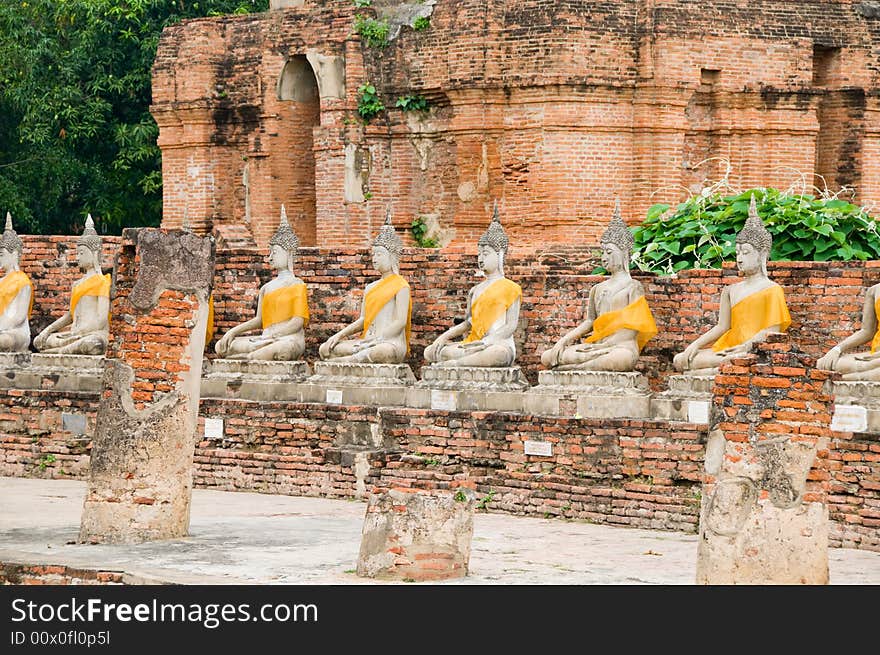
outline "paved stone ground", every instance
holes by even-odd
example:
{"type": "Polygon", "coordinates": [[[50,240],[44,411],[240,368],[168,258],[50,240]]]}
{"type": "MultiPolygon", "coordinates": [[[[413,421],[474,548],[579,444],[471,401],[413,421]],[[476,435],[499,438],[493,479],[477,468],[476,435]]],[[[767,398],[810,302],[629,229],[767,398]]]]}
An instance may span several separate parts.
{"type": "MultiPolygon", "coordinates": [[[[64,564],[77,567],[119,570],[151,580],[185,583],[375,584],[354,574],[365,507],[364,502],[201,490],[194,491],[189,538],[129,546],[75,544],[86,485],[79,481],[0,478],[0,561],[64,564]]],[[[468,578],[441,584],[693,584],[695,579],[696,535],[594,525],[583,522],[477,513],[468,578]]],[[[831,584],[880,584],[880,553],[836,548],[829,551],[831,584]]]]}

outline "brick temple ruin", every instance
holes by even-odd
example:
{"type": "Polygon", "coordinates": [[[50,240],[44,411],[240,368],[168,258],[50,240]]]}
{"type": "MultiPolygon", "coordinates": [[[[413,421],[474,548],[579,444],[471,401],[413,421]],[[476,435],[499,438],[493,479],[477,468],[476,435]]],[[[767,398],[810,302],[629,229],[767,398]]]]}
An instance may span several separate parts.
{"type": "Polygon", "coordinates": [[[280,204],[284,203],[305,246],[363,246],[381,223],[388,203],[400,228],[422,215],[449,246],[472,244],[491,216],[493,198],[500,200],[507,228],[516,243],[595,242],[617,196],[629,221],[638,221],[652,203],[681,201],[684,193],[723,176],[728,159],[734,187],[802,185],[850,186],[860,204],[880,201],[880,122],[877,67],[880,60],[880,3],[860,0],[739,1],[632,0],[576,2],[441,0],[422,3],[378,0],[361,10],[349,0],[274,0],[268,13],[189,20],[164,31],[154,68],[152,112],[160,128],[164,185],[164,227],[180,227],[185,216],[201,234],[216,227],[263,246],[275,228],[280,204]],[[390,18],[388,47],[370,47],[354,30],[355,16],[390,18]],[[386,109],[365,125],[357,115],[359,85],[373,83],[386,109]],[[397,98],[422,94],[431,105],[428,112],[395,109],[397,98]],[[416,31],[410,26],[415,15],[430,18],[429,28],[416,31]]]}

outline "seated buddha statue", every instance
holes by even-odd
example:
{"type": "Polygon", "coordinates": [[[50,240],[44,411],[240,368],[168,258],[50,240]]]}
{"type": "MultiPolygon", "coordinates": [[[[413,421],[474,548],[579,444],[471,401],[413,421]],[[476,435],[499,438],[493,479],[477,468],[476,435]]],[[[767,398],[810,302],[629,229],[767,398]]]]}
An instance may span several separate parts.
{"type": "MultiPolygon", "coordinates": [[[[309,323],[309,314],[306,284],[293,273],[294,263],[298,254],[299,240],[289,224],[283,205],[279,227],[269,242],[269,263],[275,272],[275,277],[260,288],[258,295],[256,313],[254,317],[231,328],[215,345],[215,351],[220,357],[232,359],[290,361],[299,359],[305,351],[305,340],[304,329],[309,323]],[[260,334],[247,336],[246,332],[261,330],[260,334]]],[[[212,296],[209,311],[209,330],[212,329],[213,300],[212,296]]],[[[206,338],[210,342],[210,333],[206,338]]]]}
{"type": "Polygon", "coordinates": [[[817,368],[842,373],[842,380],[855,381],[880,381],[880,353],[877,348],[880,344],[880,324],[878,324],[878,311],[880,311],[880,284],[876,284],[867,290],[862,312],[861,328],[832,348],[817,361],[817,368]],[[870,343],[869,351],[853,352],[857,347],[870,343]]]}
{"type": "Polygon", "coordinates": [[[20,259],[23,249],[23,242],[13,229],[11,215],[7,211],[5,230],[0,238],[0,266],[5,274],[0,279],[0,352],[27,352],[30,341],[29,319],[33,304],[33,289],[30,279],[19,267],[20,259]]]}
{"type": "Polygon", "coordinates": [[[491,367],[508,367],[513,365],[516,357],[516,348],[513,337],[518,323],[522,292],[521,287],[504,276],[503,265],[509,242],[500,221],[496,202],[492,223],[478,241],[478,265],[480,273],[487,278],[473,287],[468,294],[465,319],[442,334],[424,351],[425,359],[434,366],[491,367]],[[464,336],[458,343],[451,340],[464,336]]]}
{"type": "Polygon", "coordinates": [[[91,355],[104,355],[108,343],[111,275],[101,273],[102,240],[95,230],[93,220],[90,214],[86,221],[85,228],[77,243],[77,262],[83,277],[73,285],[69,308],[66,313],[43,330],[34,340],[34,348],[43,353],[91,355]]]}
{"type": "Polygon", "coordinates": [[[412,303],[409,284],[399,273],[399,260],[404,247],[391,222],[390,209],[372,247],[372,265],[381,278],[366,285],[359,318],[333,335],[319,347],[319,354],[322,359],[343,362],[387,364],[403,363],[409,350],[412,303]]]}
{"type": "Polygon", "coordinates": [[[736,263],[743,280],[725,287],[721,294],[718,322],[715,326],[692,342],[684,351],[675,356],[673,363],[676,370],[694,375],[710,375],[716,373],[720,364],[736,356],[750,352],[753,345],[763,340],[769,333],[786,332],[791,322],[782,287],[768,278],[766,267],[772,244],[772,236],[766,229],[758,215],[754,196],[752,195],[747,222],[736,238],[736,263]]]}
{"type": "Polygon", "coordinates": [[[629,268],[634,238],[620,215],[618,202],[611,221],[601,238],[601,263],[610,274],[609,278],[594,286],[590,291],[586,319],[567,333],[550,349],[541,354],[541,360],[545,367],[561,370],[632,371],[643,347],[658,332],[641,283],[631,277],[629,268]]]}

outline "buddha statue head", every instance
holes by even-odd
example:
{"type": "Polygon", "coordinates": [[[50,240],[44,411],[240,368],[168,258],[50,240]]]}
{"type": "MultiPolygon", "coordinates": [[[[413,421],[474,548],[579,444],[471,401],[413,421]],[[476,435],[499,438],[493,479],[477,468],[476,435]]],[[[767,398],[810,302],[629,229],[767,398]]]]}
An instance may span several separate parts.
{"type": "Polygon", "coordinates": [[[509,245],[509,240],[501,224],[496,200],[493,207],[493,219],[486,231],[478,241],[478,267],[487,275],[497,271],[503,275],[503,268],[505,256],[509,245]]]}
{"type": "Polygon", "coordinates": [[[276,271],[288,270],[292,270],[293,264],[297,255],[299,246],[299,240],[289,223],[284,205],[281,205],[281,216],[279,226],[275,233],[269,241],[270,250],[269,257],[269,263],[276,271]]]}
{"type": "Polygon", "coordinates": [[[611,273],[629,269],[634,243],[634,238],[621,216],[619,200],[616,200],[614,212],[610,223],[600,238],[601,250],[601,261],[604,268],[611,273]]]}
{"type": "Polygon", "coordinates": [[[756,201],[752,194],[750,204],[748,217],[743,228],[736,237],[736,255],[737,267],[742,275],[752,275],[760,271],[766,276],[766,265],[772,245],[772,236],[764,226],[757,212],[756,201]]]}
{"type": "Polygon", "coordinates": [[[397,274],[399,273],[399,262],[403,247],[402,241],[396,232],[391,222],[391,209],[387,208],[384,223],[380,229],[373,243],[372,254],[373,267],[382,274],[390,270],[397,274]]]}
{"type": "Polygon", "coordinates": [[[6,273],[13,270],[17,270],[19,262],[23,249],[23,242],[13,228],[11,214],[7,211],[5,229],[0,240],[0,268],[6,273]]]}
{"type": "Polygon", "coordinates": [[[93,268],[100,270],[102,251],[102,239],[95,230],[94,223],[92,216],[88,214],[85,224],[84,230],[77,242],[77,259],[79,267],[83,272],[93,268]]]}

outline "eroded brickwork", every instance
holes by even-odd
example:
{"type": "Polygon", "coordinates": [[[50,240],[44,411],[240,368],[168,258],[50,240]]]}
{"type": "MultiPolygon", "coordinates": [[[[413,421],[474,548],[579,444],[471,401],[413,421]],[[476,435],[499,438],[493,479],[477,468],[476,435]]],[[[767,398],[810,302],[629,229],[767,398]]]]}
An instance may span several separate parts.
{"type": "Polygon", "coordinates": [[[306,245],[361,246],[368,242],[392,204],[395,224],[405,229],[416,215],[432,215],[453,239],[449,247],[468,247],[487,226],[495,197],[501,202],[506,227],[527,248],[551,242],[596,242],[618,196],[627,219],[638,222],[652,203],[680,201],[684,187],[692,189],[724,173],[718,157],[729,159],[734,187],[767,186],[812,185],[853,186],[859,202],[880,201],[880,115],[876,95],[880,40],[880,16],[875,3],[848,0],[744,3],[728,0],[627,0],[612,2],[442,0],[434,6],[429,29],[417,31],[405,26],[387,48],[369,48],[352,29],[355,12],[373,17],[388,1],[360,10],[347,0],[311,0],[298,7],[255,15],[193,20],[165,30],[153,70],[153,107],[163,152],[164,226],[180,226],[185,215],[201,231],[221,224],[247,224],[258,244],[265,244],[277,224],[280,204],[285,203],[306,245]],[[319,67],[290,78],[290,70],[311,53],[341,61],[343,89],[311,96],[306,91],[327,73],[319,67]],[[358,86],[368,81],[376,85],[387,109],[365,126],[356,114],[358,86]],[[393,107],[399,96],[422,93],[433,104],[429,113],[405,112],[393,107]]]}

